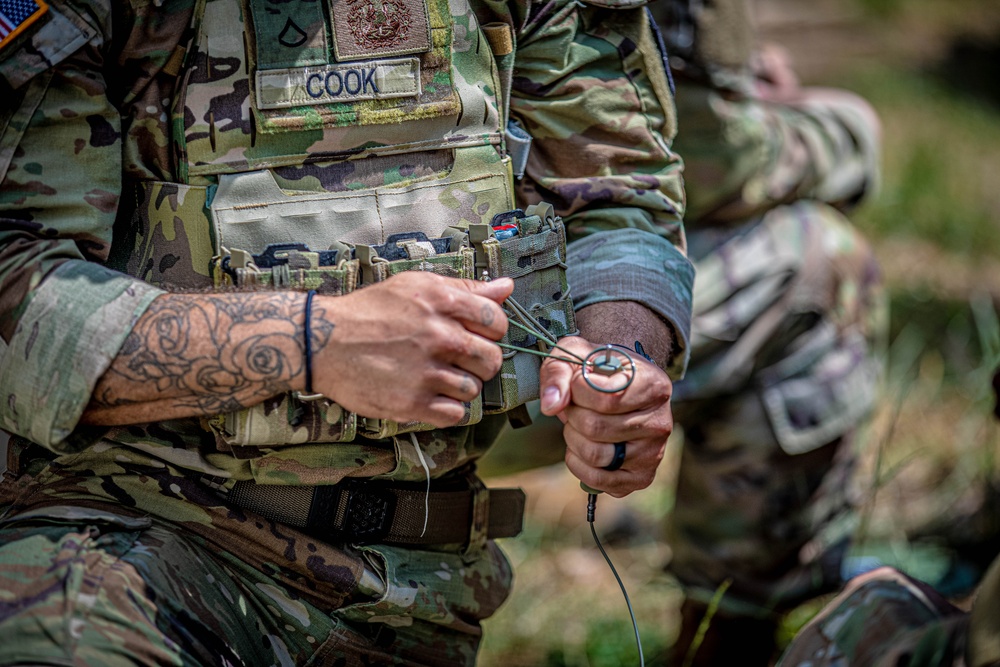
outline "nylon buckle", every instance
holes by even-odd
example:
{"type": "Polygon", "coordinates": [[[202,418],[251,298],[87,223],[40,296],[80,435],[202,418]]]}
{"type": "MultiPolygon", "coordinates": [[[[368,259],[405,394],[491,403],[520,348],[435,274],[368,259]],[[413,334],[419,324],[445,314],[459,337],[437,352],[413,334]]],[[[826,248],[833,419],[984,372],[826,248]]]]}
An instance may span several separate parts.
{"type": "Polygon", "coordinates": [[[364,545],[383,542],[390,532],[392,521],[396,506],[396,495],[385,489],[371,488],[372,485],[362,484],[351,484],[344,491],[347,495],[343,524],[338,532],[343,540],[351,543],[364,545]]]}

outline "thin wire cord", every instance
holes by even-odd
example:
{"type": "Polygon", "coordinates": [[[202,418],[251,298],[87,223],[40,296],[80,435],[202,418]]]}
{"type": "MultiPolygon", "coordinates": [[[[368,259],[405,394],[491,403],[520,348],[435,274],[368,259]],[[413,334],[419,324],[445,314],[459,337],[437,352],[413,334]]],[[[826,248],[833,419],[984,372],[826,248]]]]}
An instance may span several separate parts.
{"type": "MultiPolygon", "coordinates": [[[[582,357],[559,345],[551,338],[551,334],[539,323],[524,312],[521,306],[517,305],[509,315],[517,315],[527,324],[508,318],[509,325],[519,329],[537,338],[553,350],[557,350],[569,356],[559,356],[550,352],[499,342],[495,343],[502,349],[520,353],[525,353],[545,358],[549,357],[581,366],[584,380],[593,389],[602,393],[617,393],[626,389],[631,385],[635,377],[636,365],[626,348],[616,352],[617,355],[625,358],[631,370],[623,386],[606,388],[594,383],[590,377],[590,372],[606,373],[598,367],[596,356],[603,352],[606,356],[604,364],[608,364],[610,345],[601,346],[591,351],[586,357],[582,357]]],[[[517,304],[512,299],[508,298],[506,305],[517,304]]],[[[621,370],[620,368],[610,371],[621,370]]]]}
{"type": "MultiPolygon", "coordinates": [[[[562,347],[555,342],[546,337],[547,331],[540,328],[534,328],[523,324],[509,318],[508,321],[509,325],[513,326],[545,342],[550,348],[559,350],[575,359],[575,361],[568,359],[564,360],[582,365],[586,363],[584,358],[562,347]],[[545,331],[545,334],[541,333],[545,331]]],[[[535,350],[531,350],[507,344],[499,344],[503,347],[520,351],[531,351],[542,356],[548,355],[548,353],[535,350]]]]}
{"type": "Polygon", "coordinates": [[[595,528],[594,519],[597,495],[593,493],[588,494],[587,518],[595,542],[617,581],[624,597],[632,623],[639,655],[640,667],[644,667],[644,658],[640,635],[638,629],[637,623],[627,591],[624,584],[612,562],[605,550],[598,536],[595,528]]]}
{"type": "Polygon", "coordinates": [[[425,535],[428,524],[429,514],[429,497],[431,482],[430,470],[416,436],[414,432],[410,432],[410,438],[418,456],[419,461],[425,473],[426,477],[425,507],[423,528],[420,536],[423,537],[425,535]]]}
{"type": "MultiPolygon", "coordinates": [[[[592,383],[587,374],[588,363],[591,367],[596,363],[589,359],[600,352],[605,348],[597,348],[584,359],[574,353],[558,345],[555,339],[528,310],[510,296],[504,304],[510,308],[508,314],[516,317],[508,319],[509,324],[525,332],[535,336],[553,349],[561,351],[573,358],[559,357],[551,353],[502,343],[497,344],[502,348],[544,357],[551,357],[582,366],[584,371],[584,378],[589,386],[603,393],[617,393],[630,386],[635,376],[635,364],[628,352],[620,352],[631,363],[632,373],[623,387],[610,390],[598,386],[592,383]]],[[[637,623],[626,588],[597,534],[594,523],[597,493],[588,493],[587,518],[595,542],[616,580],[623,594],[633,627],[641,667],[645,665],[642,645],[637,623]]]]}
{"type": "MultiPolygon", "coordinates": [[[[530,348],[526,348],[498,342],[497,345],[501,348],[518,352],[522,352],[545,358],[551,357],[563,361],[581,366],[585,366],[587,362],[581,359],[576,355],[572,355],[577,358],[560,357],[550,353],[530,348]]],[[[562,350],[564,348],[555,348],[562,350]]],[[[571,354],[567,350],[567,354],[571,354]]]]}
{"type": "Polygon", "coordinates": [[[556,345],[555,337],[525,308],[511,296],[505,300],[504,305],[508,306],[522,323],[535,330],[537,336],[550,345],[556,345]]]}

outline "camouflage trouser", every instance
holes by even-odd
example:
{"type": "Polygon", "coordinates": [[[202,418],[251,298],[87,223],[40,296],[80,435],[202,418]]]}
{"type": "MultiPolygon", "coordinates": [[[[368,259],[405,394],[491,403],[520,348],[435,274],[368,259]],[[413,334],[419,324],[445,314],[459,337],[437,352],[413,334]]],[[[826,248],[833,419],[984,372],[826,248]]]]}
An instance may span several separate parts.
{"type": "Polygon", "coordinates": [[[223,505],[209,489],[165,466],[126,470],[112,461],[88,460],[86,454],[59,459],[35,476],[5,481],[2,488],[12,504],[0,527],[0,664],[68,664],[106,667],[144,665],[473,665],[481,636],[480,620],[492,614],[509,592],[511,574],[505,557],[491,541],[475,558],[452,551],[424,551],[376,545],[357,549],[318,541],[284,525],[223,505]],[[358,581],[364,568],[384,579],[388,593],[376,601],[363,593],[358,581]]]}
{"type": "Polygon", "coordinates": [[[735,615],[764,615],[785,609],[838,584],[842,552],[855,525],[855,498],[850,481],[855,459],[853,434],[872,409],[877,381],[876,338],[885,323],[877,270],[868,246],[837,211],[819,203],[804,201],[772,210],[761,219],[736,228],[696,230],[688,234],[696,269],[691,363],[686,378],[675,385],[674,414],[685,435],[675,508],[668,520],[667,533],[673,554],[669,567],[693,599],[708,600],[724,581],[732,580],[721,607],[735,615]]]}
{"type": "Polygon", "coordinates": [[[882,568],[853,579],[845,590],[799,632],[782,657],[778,667],[967,667],[994,667],[1000,664],[1000,559],[996,559],[983,579],[970,612],[966,614],[953,606],[928,586],[889,568],[882,568]]]}
{"type": "Polygon", "coordinates": [[[928,586],[889,568],[881,568],[853,579],[845,590],[801,630],[786,650],[778,664],[783,667],[962,667],[966,665],[985,666],[996,662],[965,662],[969,618],[928,586]]]}

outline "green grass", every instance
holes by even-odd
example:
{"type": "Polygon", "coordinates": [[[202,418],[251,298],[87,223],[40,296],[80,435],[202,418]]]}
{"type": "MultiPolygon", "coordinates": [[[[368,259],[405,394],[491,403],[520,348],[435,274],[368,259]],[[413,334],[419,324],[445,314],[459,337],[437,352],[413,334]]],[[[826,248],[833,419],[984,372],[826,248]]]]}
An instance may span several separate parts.
{"type": "MultiPolygon", "coordinates": [[[[541,498],[544,505],[529,513],[522,536],[501,543],[515,569],[514,591],[499,613],[484,624],[485,638],[479,664],[483,667],[611,667],[638,663],[638,652],[626,603],[614,577],[594,543],[585,519],[586,497],[575,480],[560,465],[532,472],[521,478],[533,498],[541,498]]],[[[647,660],[664,655],[676,632],[676,611],[681,596],[676,582],[661,570],[670,552],[657,538],[660,525],[669,510],[673,492],[668,463],[650,490],[622,499],[599,496],[594,525],[630,596],[647,660]],[[637,516],[640,522],[623,544],[607,540],[607,535],[637,516]]]]}
{"type": "Polygon", "coordinates": [[[845,84],[870,100],[879,112],[884,124],[884,174],[881,192],[873,202],[862,208],[854,218],[858,226],[877,237],[907,237],[931,242],[943,250],[975,258],[1000,256],[1000,190],[997,186],[997,173],[1000,168],[1000,116],[995,109],[956,93],[928,73],[873,67],[846,78],[845,84]]]}

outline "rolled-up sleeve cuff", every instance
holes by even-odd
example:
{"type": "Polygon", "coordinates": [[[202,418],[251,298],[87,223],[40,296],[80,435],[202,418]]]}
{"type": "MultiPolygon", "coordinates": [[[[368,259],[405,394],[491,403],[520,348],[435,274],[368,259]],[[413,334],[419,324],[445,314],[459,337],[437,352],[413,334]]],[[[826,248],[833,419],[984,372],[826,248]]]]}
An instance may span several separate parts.
{"type": "Polygon", "coordinates": [[[75,260],[64,263],[51,273],[35,291],[6,350],[0,357],[0,385],[3,395],[0,401],[0,426],[57,452],[73,451],[83,444],[72,436],[95,386],[121,348],[135,321],[162,291],[94,263],[75,260]]]}
{"type": "Polygon", "coordinates": [[[672,326],[676,337],[674,354],[666,370],[672,379],[681,379],[688,364],[692,302],[692,292],[695,272],[692,264],[682,252],[666,239],[645,231],[631,228],[594,233],[568,245],[568,278],[577,310],[596,303],[611,301],[634,301],[644,305],[672,326]]]}

